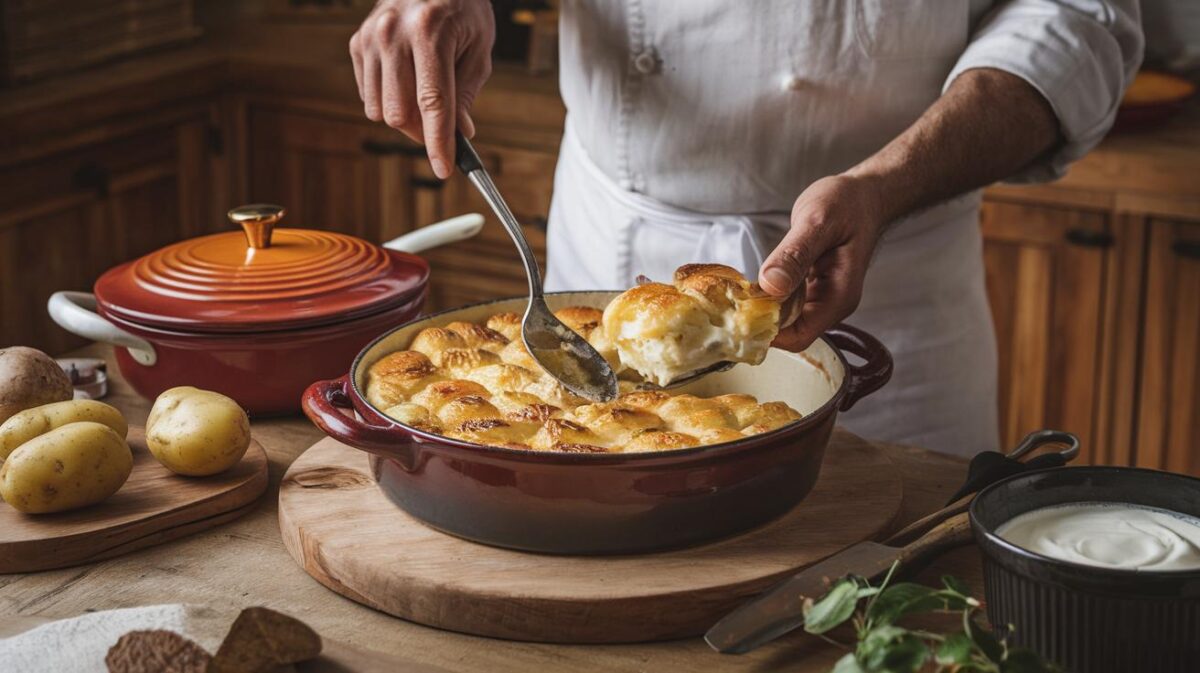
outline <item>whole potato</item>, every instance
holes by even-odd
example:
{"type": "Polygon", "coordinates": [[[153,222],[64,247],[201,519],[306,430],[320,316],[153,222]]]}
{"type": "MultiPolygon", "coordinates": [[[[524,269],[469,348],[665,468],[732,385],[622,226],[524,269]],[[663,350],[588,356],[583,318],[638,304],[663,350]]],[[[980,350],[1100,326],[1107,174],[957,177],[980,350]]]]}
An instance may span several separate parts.
{"type": "Polygon", "coordinates": [[[72,399],[74,391],[70,379],[53,358],[36,349],[20,346],[0,348],[0,422],[21,411],[45,404],[72,399]]]}
{"type": "Polygon", "coordinates": [[[0,469],[0,497],[19,511],[34,514],[70,510],[97,503],[114,494],[127,480],[132,470],[133,456],[125,440],[107,425],[86,421],[64,425],[29,440],[13,451],[0,469]]]}
{"type": "Polygon", "coordinates": [[[47,404],[20,412],[14,415],[0,425],[0,461],[4,460],[17,448],[22,444],[53,429],[75,422],[88,421],[98,422],[111,428],[123,439],[127,436],[128,426],[122,414],[115,408],[107,404],[92,400],[72,400],[47,404]]]}
{"type": "Polygon", "coordinates": [[[190,476],[208,476],[227,470],[240,461],[250,443],[249,420],[244,410],[231,398],[214,392],[184,386],[166,390],[156,399],[149,416],[146,429],[147,445],[153,456],[168,469],[178,474],[190,476]]]}

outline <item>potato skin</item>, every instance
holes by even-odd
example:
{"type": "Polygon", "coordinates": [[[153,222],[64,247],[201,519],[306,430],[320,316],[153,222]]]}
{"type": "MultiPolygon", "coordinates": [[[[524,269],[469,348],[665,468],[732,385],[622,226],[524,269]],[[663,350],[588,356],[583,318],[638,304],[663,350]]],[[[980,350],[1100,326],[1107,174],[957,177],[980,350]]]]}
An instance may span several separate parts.
{"type": "Polygon", "coordinates": [[[105,500],[119,490],[131,474],[133,459],[128,443],[111,428],[100,423],[85,421],[61,426],[27,441],[13,451],[0,469],[0,496],[17,510],[32,514],[55,512],[81,508],[105,500]]]}
{"type": "Polygon", "coordinates": [[[207,476],[222,472],[236,465],[241,459],[250,443],[250,429],[247,414],[234,400],[221,394],[187,386],[168,389],[156,399],[149,416],[146,429],[147,445],[152,455],[170,471],[187,476],[207,476]]]}
{"type": "Polygon", "coordinates": [[[53,429],[72,423],[86,421],[98,422],[111,428],[123,439],[128,435],[128,423],[117,409],[105,403],[93,400],[71,400],[47,404],[20,412],[14,415],[0,425],[0,461],[4,460],[17,448],[22,444],[53,429]]]}
{"type": "Polygon", "coordinates": [[[72,400],[73,390],[69,377],[51,357],[36,349],[22,346],[0,347],[0,422],[23,410],[54,402],[72,400]]]}

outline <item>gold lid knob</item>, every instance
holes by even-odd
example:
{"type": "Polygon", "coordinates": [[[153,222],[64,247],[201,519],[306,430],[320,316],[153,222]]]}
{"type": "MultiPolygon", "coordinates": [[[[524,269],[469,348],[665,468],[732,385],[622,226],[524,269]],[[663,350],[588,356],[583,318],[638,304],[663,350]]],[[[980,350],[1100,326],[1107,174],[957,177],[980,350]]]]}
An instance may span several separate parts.
{"type": "Polygon", "coordinates": [[[237,207],[229,211],[227,215],[229,220],[242,226],[249,247],[253,249],[269,248],[271,244],[271,239],[273,227],[286,213],[285,208],[279,205],[267,204],[251,204],[237,207]]]}

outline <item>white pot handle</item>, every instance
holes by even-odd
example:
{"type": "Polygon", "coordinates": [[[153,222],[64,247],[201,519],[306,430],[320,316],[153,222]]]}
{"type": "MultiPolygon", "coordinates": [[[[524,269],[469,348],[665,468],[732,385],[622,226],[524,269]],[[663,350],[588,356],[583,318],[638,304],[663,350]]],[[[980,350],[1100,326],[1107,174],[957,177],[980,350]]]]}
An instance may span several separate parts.
{"type": "Polygon", "coordinates": [[[59,291],[51,295],[47,305],[49,315],[57,324],[73,334],[95,341],[126,347],[135,361],[145,366],[151,366],[156,363],[157,357],[153,346],[147,341],[116,326],[95,312],[96,306],[96,298],[92,293],[69,291],[59,291]]]}
{"type": "Polygon", "coordinates": [[[382,244],[384,248],[415,254],[433,248],[473,237],[480,231],[484,223],[484,217],[478,213],[470,213],[422,227],[382,244]]]}

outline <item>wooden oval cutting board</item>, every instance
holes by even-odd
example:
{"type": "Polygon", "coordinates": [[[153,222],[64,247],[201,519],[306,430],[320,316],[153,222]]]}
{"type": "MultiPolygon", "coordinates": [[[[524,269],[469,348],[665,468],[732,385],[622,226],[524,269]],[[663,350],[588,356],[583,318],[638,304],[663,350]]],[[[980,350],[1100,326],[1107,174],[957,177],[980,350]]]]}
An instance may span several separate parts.
{"type": "Polygon", "coordinates": [[[106,558],[167,541],[221,524],[246,513],[268,486],[268,461],[262,446],[254,439],[241,462],[223,474],[200,478],[175,475],[157,462],[147,450],[143,427],[130,426],[127,439],[134,457],[132,474],[120,490],[106,501],[80,510],[27,516],[0,501],[0,573],[29,572],[70,566],[106,558]]]}
{"type": "Polygon", "coordinates": [[[280,527],[288,551],[311,576],[340,594],[393,615],[438,628],[518,640],[589,643],[649,641],[698,635],[735,606],[780,579],[855,543],[877,537],[890,526],[901,505],[902,483],[882,449],[839,429],[833,435],[818,484],[799,506],[779,519],[740,536],[699,547],[663,553],[611,557],[570,557],[533,554],[484,546],[432,530],[397,508],[377,489],[371,477],[366,454],[327,438],[312,446],[291,465],[281,485],[279,505],[280,527]]]}

